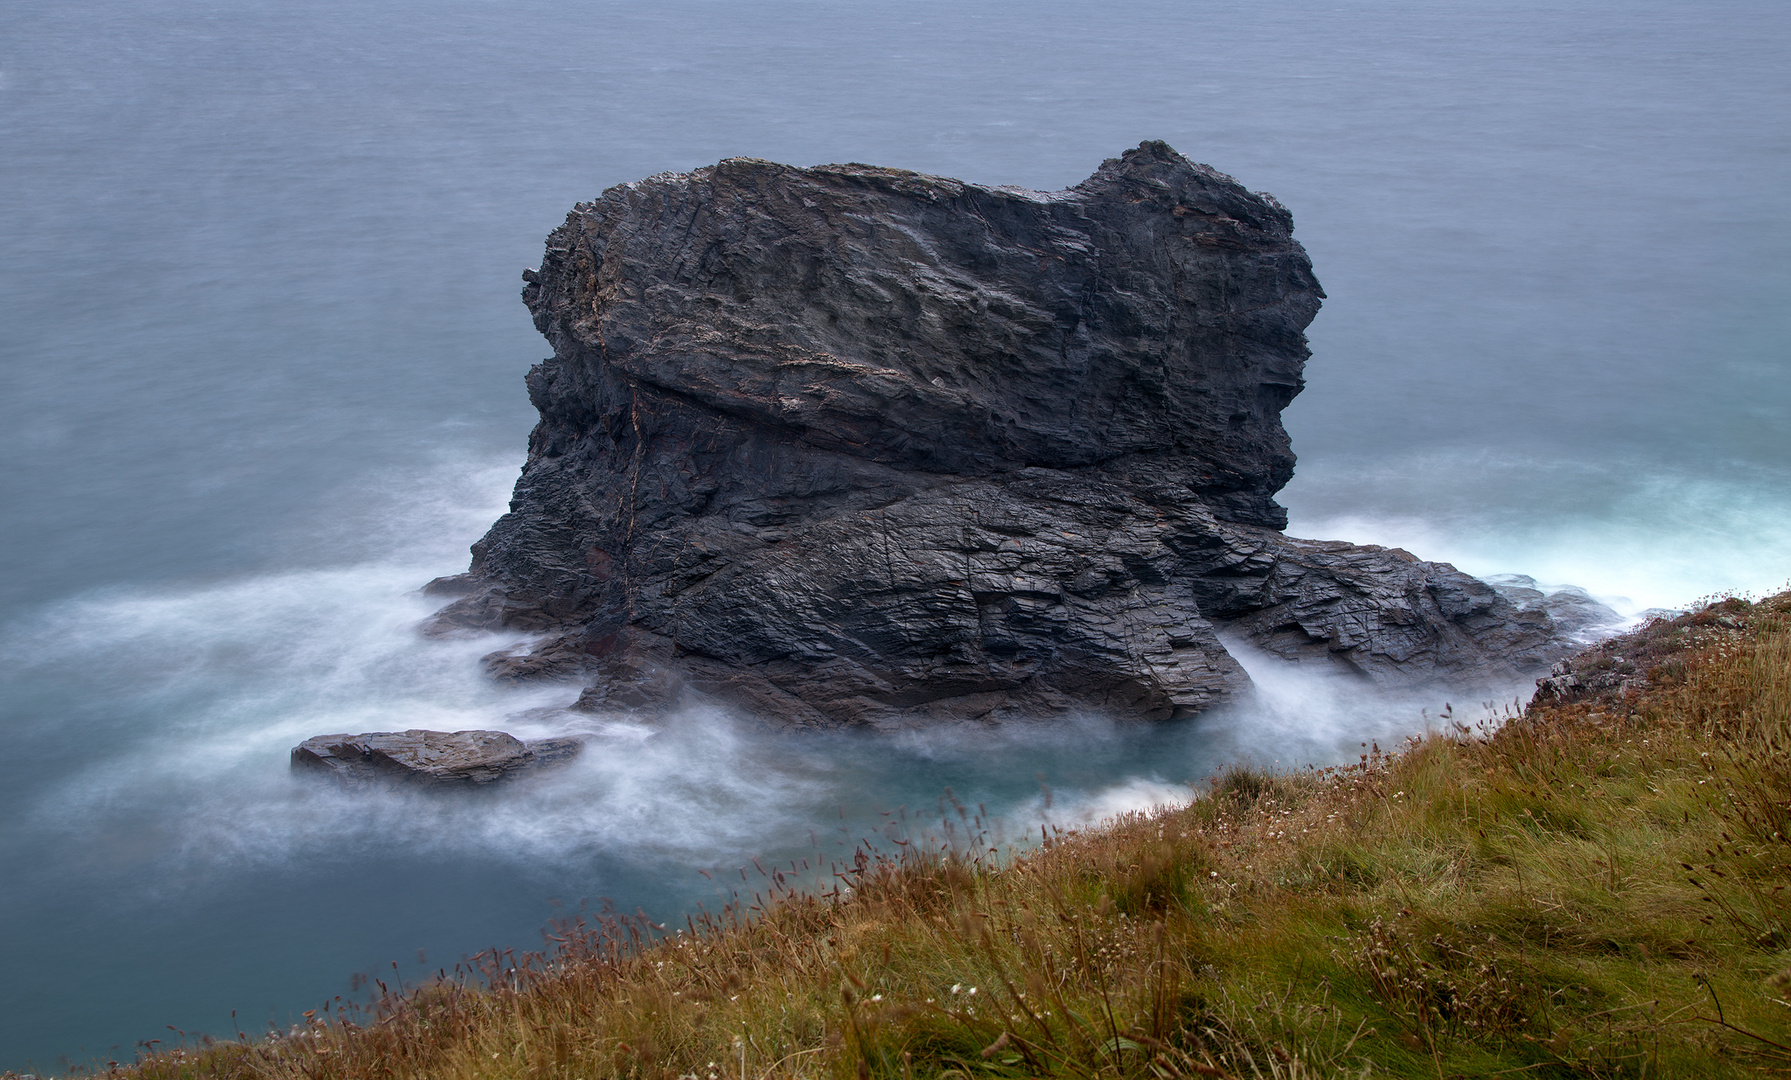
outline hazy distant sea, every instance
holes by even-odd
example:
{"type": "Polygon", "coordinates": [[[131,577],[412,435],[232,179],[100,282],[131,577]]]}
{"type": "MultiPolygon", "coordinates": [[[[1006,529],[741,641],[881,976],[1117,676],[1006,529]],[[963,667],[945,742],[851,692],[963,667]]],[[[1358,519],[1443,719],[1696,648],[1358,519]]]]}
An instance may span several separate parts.
{"type": "Polygon", "coordinates": [[[744,154],[800,164],[858,160],[999,183],[1058,189],[1143,138],[1158,138],[1286,202],[1331,299],[1313,326],[1308,388],[1285,415],[1302,463],[1285,495],[1295,534],[1400,544],[1476,573],[1519,572],[1589,587],[1629,612],[1728,590],[1774,590],[1791,577],[1791,64],[1791,9],[1780,0],[1529,2],[716,2],[12,0],[0,7],[0,457],[0,1068],[129,1057],[136,1040],[286,1023],[376,967],[411,977],[485,946],[535,944],[543,921],[604,897],[666,915],[706,899],[746,860],[837,850],[896,815],[933,816],[945,786],[1013,834],[1168,799],[1227,758],[1318,760],[1420,728],[1439,702],[1348,699],[1253,660],[1266,700],[1254,711],[1144,732],[1103,722],[893,739],[773,737],[719,713],[692,712],[662,731],[621,718],[588,722],[593,752],[553,780],[486,799],[345,798],[292,783],[284,751],[307,734],[400,726],[550,728],[566,689],[497,690],[474,674],[486,642],[425,643],[409,629],[429,608],[410,590],[465,565],[465,548],[502,508],[532,420],[520,375],[546,352],[516,294],[569,204],[625,180],[744,154]]]}

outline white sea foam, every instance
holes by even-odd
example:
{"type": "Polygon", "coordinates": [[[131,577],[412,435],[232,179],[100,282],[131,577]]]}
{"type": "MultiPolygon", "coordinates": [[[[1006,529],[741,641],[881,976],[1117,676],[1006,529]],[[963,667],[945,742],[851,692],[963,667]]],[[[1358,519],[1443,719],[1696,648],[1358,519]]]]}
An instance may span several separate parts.
{"type": "Polygon", "coordinates": [[[1518,571],[1542,582],[1578,585],[1627,617],[1651,608],[1681,608],[1703,597],[1726,594],[1759,595],[1785,588],[1791,573],[1791,493],[1781,476],[1762,469],[1699,474],[1581,462],[1541,460],[1509,452],[1431,452],[1372,462],[1305,462],[1285,493],[1292,535],[1395,546],[1480,576],[1518,571]]]}
{"type": "Polygon", "coordinates": [[[27,641],[8,642],[9,655],[30,649],[37,665],[108,671],[103,692],[111,708],[86,731],[64,731],[90,755],[37,809],[38,827],[88,836],[124,832],[136,837],[143,857],[227,864],[310,857],[382,845],[568,860],[596,848],[631,848],[703,861],[776,831],[814,784],[801,766],[765,759],[770,748],[718,710],[692,709],[659,724],[568,713],[575,686],[500,687],[479,676],[478,656],[521,639],[515,634],[439,642],[417,635],[415,625],[437,604],[415,594],[419,568],[387,564],[261,577],[169,594],[90,599],[62,610],[27,641]],[[412,728],[499,728],[525,737],[576,732],[589,738],[586,752],[568,766],[503,790],[466,796],[394,791],[341,792],[287,771],[288,749],[312,734],[412,728]]]}
{"type": "MultiPolygon", "coordinates": [[[[523,640],[516,634],[433,641],[414,629],[439,603],[416,592],[421,581],[461,569],[465,545],[501,511],[512,468],[459,463],[419,476],[386,476],[361,497],[367,512],[312,531],[324,547],[376,554],[357,563],[152,590],[112,591],[60,604],[0,639],[0,662],[52,681],[80,671],[87,702],[36,736],[79,748],[59,781],[45,788],[31,810],[32,826],[100,859],[178,864],[187,878],[307,859],[364,858],[384,849],[571,865],[598,855],[712,867],[821,836],[831,848],[876,831],[894,806],[921,807],[919,830],[942,789],[953,785],[997,833],[1019,839],[1043,825],[1077,826],[1190,797],[1190,786],[1234,759],[1282,769],[1332,763],[1431,726],[1480,719],[1484,700],[1454,701],[1445,693],[1389,695],[1228,642],[1257,687],[1250,699],[1179,726],[1152,728],[1095,718],[805,737],[773,732],[714,707],[693,707],[661,719],[571,713],[572,685],[498,686],[479,675],[479,656],[523,640]],[[576,733],[588,738],[587,751],[567,767],[499,790],[465,795],[395,791],[344,792],[289,774],[288,748],[312,734],[412,728],[507,730],[524,737],[576,733]]],[[[1333,533],[1400,543],[1482,569],[1449,549],[1449,534],[1398,536],[1398,524],[1340,521],[1333,533]]],[[[1568,578],[1597,564],[1563,560],[1514,567],[1568,578]]],[[[1577,576],[1594,588],[1636,585],[1626,569],[1611,578],[1577,576]]],[[[1523,692],[1489,695],[1494,711],[1523,692]]],[[[1681,596],[1653,590],[1635,602],[1681,596]]]]}
{"type": "Polygon", "coordinates": [[[1197,786],[1187,783],[1169,783],[1155,776],[1132,776],[1113,784],[1067,800],[1032,800],[1018,808],[1008,817],[1011,823],[1022,827],[1021,835],[1028,835],[1033,827],[1040,823],[1061,828],[1083,828],[1096,827],[1128,814],[1152,811],[1186,805],[1195,797],[1197,786]]]}

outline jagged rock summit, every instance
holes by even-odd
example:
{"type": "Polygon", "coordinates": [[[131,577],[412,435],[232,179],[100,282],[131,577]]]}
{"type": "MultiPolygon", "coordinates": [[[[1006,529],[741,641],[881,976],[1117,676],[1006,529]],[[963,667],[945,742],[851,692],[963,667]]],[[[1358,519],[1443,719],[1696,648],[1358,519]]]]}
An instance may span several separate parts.
{"type": "Polygon", "coordinates": [[[584,708],[649,706],[693,689],[790,723],[823,724],[1043,715],[1085,708],[1158,719],[1198,712],[1249,686],[1225,639],[1381,684],[1487,684],[1532,673],[1569,649],[1547,610],[1518,607],[1487,584],[1399,550],[1287,538],[1275,496],[1295,465],[1279,413],[1302,388],[1306,328],[1324,297],[1282,205],[1157,142],[1145,142],[1063,192],[999,188],[861,164],[798,168],[747,158],[617,186],[572,210],[522,294],[555,356],[529,371],[527,387],[540,416],[510,509],[474,547],[470,573],[432,583],[434,593],[460,596],[427,625],[435,635],[512,627],[538,632],[529,649],[486,658],[494,676],[582,678],[584,708]]]}

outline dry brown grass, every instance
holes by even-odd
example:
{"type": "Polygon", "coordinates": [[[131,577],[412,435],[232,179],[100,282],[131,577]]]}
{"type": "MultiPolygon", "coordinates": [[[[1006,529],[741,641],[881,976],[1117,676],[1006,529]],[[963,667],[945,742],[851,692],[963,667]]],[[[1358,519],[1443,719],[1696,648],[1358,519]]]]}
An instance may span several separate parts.
{"type": "Polygon", "coordinates": [[[1057,836],[999,865],[988,852],[911,844],[893,859],[861,854],[834,892],[797,891],[779,874],[768,875],[775,903],[672,930],[617,917],[567,928],[551,957],[486,956],[479,971],[382,995],[369,1013],[323,1017],[267,1040],[166,1051],[115,1071],[142,1080],[230,1077],[306,1080],[472,1080],[485,1077],[598,1078],[940,1077],[1723,1076],[1791,1071],[1791,594],[1750,606],[1735,600],[1637,635],[1624,655],[1654,672],[1646,689],[1534,710],[1494,730],[1442,732],[1346,768],[1282,775],[1234,769],[1189,807],[1125,817],[1100,830],[1057,836]]]}

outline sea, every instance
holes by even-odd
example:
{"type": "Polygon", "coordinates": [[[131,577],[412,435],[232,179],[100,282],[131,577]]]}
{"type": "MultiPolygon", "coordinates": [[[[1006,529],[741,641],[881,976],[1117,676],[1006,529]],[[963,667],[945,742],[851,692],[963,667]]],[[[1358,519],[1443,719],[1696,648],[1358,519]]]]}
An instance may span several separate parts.
{"type": "Polygon", "coordinates": [[[546,926],[605,908],[670,922],[755,896],[765,867],[823,867],[867,842],[952,828],[994,848],[1179,798],[1233,760],[1296,769],[1344,761],[1446,722],[1496,722],[1524,690],[1476,701],[1370,698],[1246,656],[1262,692],[1248,707],[1154,728],[1111,717],[893,733],[792,734],[704,705],[669,717],[567,718],[573,687],[499,688],[479,678],[476,658],[508,640],[426,641],[421,583],[465,568],[468,546],[503,509],[533,420],[521,376],[547,352],[519,299],[520,277],[571,205],[617,183],[744,155],[797,164],[866,161],[995,184],[1061,189],[1143,139],[1160,139],[1288,205],[1329,297],[1312,328],[1307,388],[1284,415],[1301,463],[1284,495],[1294,535],[1397,545],[1477,574],[1517,573],[1590,590],[1625,615],[1786,588],[1791,563],[1791,6],[1780,0],[363,0],[6,0],[0,22],[0,1067],[56,1075],[164,1046],[288,1026],[304,1011],[364,1000],[367,977],[412,983],[488,948],[540,949],[546,926]],[[474,798],[335,792],[290,776],[288,748],[313,733],[412,728],[582,731],[588,751],[563,772],[474,798]]]}

